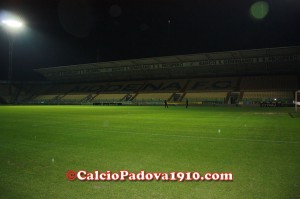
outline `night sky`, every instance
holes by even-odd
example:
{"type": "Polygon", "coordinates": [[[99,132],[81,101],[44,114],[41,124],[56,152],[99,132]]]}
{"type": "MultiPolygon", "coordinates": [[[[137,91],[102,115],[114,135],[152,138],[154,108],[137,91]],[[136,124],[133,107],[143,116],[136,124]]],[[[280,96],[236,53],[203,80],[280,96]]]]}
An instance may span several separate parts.
{"type": "MultiPolygon", "coordinates": [[[[136,0],[97,0],[12,0],[8,1],[0,0],[0,21],[8,12],[13,13],[24,20],[26,24],[24,29],[15,36],[15,41],[13,58],[14,80],[39,80],[32,72],[32,69],[94,62],[147,57],[234,50],[289,46],[300,45],[300,0],[268,0],[269,10],[265,18],[259,20],[254,18],[250,13],[250,7],[257,1],[251,0],[155,0],[150,1],[136,0]]],[[[8,40],[7,33],[2,25],[0,29],[0,80],[6,80],[8,67],[8,40]]]]}

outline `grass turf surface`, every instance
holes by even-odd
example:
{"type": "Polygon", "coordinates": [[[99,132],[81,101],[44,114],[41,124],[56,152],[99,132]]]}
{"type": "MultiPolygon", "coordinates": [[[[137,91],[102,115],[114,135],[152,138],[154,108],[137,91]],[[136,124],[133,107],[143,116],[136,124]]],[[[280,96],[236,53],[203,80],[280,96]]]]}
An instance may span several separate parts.
{"type": "Polygon", "coordinates": [[[300,118],[291,118],[287,113],[293,109],[285,108],[250,108],[216,107],[171,107],[167,109],[160,107],[103,107],[81,106],[0,106],[0,198],[209,198],[299,198],[300,194],[300,124],[300,118]],[[142,182],[92,182],[68,181],[65,176],[67,170],[81,170],[91,171],[98,170],[103,171],[110,170],[114,172],[121,170],[136,172],[143,170],[150,172],[197,171],[202,174],[206,172],[233,172],[234,182],[214,182],[210,181],[188,182],[164,182],[160,181],[142,182]]]}

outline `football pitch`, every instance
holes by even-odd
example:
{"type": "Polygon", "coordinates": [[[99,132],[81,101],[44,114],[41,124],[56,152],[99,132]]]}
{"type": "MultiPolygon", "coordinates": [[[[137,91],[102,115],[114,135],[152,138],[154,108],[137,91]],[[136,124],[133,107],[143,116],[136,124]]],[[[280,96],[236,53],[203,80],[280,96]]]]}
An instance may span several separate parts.
{"type": "Polygon", "coordinates": [[[171,107],[167,108],[155,106],[114,106],[0,106],[0,198],[147,198],[203,198],[207,199],[232,198],[257,198],[287,199],[300,198],[300,117],[293,118],[288,114],[293,108],[206,107],[171,107]],[[199,172],[200,174],[222,172],[232,173],[234,181],[165,181],[161,180],[143,181],[81,181],[77,180],[70,181],[65,177],[68,170],[92,172],[96,170],[104,172],[108,171],[115,172],[123,170],[137,173],[143,170],[147,172],[199,172]]]}

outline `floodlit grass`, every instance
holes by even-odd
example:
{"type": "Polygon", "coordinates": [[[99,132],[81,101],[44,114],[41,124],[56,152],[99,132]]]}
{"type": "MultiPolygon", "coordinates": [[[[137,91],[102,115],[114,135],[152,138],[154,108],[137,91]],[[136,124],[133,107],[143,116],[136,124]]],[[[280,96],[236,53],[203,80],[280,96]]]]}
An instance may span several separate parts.
{"type": "Polygon", "coordinates": [[[300,118],[293,118],[287,113],[293,109],[285,108],[196,107],[171,107],[167,109],[160,107],[104,107],[82,106],[0,106],[0,198],[139,198],[256,198],[288,199],[300,197],[300,118]],[[128,170],[132,172],[138,172],[142,170],[149,172],[198,171],[202,174],[206,172],[233,172],[234,182],[215,182],[211,181],[187,182],[164,182],[160,181],[142,182],[94,182],[68,181],[65,176],[67,170],[81,170],[91,171],[98,170],[103,171],[110,170],[114,172],[121,170],[128,170]]]}

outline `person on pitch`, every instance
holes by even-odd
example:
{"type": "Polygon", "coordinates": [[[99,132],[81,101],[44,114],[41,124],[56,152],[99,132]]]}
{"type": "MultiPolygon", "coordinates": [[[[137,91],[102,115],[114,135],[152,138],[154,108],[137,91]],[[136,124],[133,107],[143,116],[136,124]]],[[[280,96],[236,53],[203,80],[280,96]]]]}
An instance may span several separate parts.
{"type": "Polygon", "coordinates": [[[164,100],[165,109],[166,108],[168,108],[168,105],[167,100],[164,100]]]}

